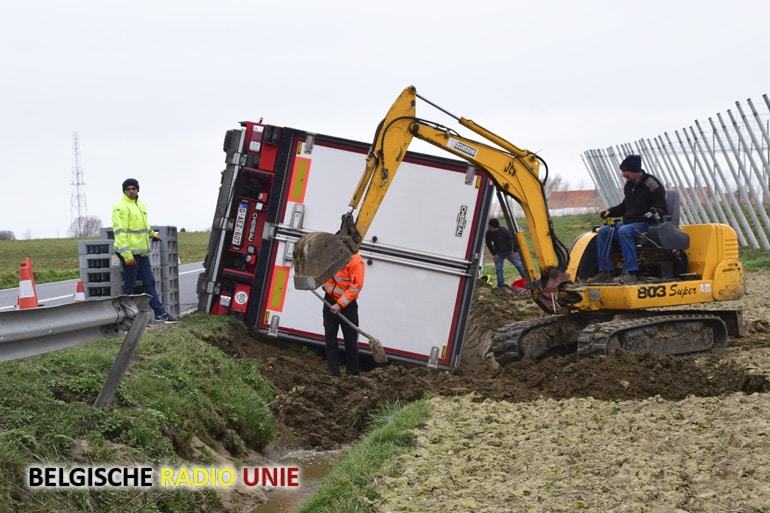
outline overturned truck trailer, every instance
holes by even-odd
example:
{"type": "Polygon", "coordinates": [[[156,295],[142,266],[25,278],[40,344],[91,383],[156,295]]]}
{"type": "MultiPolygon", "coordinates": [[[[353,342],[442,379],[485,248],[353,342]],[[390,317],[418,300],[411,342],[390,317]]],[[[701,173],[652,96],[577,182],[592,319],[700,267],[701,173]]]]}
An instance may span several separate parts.
{"type": "MultiPolygon", "coordinates": [[[[240,128],[227,131],[223,148],[226,158],[204,269],[197,282],[198,310],[217,315],[235,315],[244,321],[250,332],[324,348],[322,302],[311,291],[294,289],[292,258],[293,244],[305,234],[319,231],[334,232],[340,227],[340,215],[350,201],[364,166],[369,144],[290,128],[244,121],[240,128]]],[[[486,177],[463,161],[410,152],[406,157],[359,251],[367,265],[364,291],[359,299],[361,328],[381,341],[389,359],[448,369],[459,364],[463,337],[481,258],[485,226],[494,187],[486,177]]],[[[368,339],[360,336],[361,352],[369,352],[368,339]]]]}

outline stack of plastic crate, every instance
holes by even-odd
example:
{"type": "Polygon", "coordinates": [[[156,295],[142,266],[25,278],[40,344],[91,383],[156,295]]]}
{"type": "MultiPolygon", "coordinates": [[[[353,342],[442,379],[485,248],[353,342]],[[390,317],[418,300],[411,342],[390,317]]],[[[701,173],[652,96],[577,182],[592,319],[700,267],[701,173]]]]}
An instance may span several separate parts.
{"type": "Polygon", "coordinates": [[[156,286],[162,303],[168,312],[175,316],[180,315],[179,278],[179,258],[177,228],[173,226],[151,226],[157,232],[161,240],[152,242],[152,252],[159,254],[159,273],[155,275],[157,284],[156,286]]]}
{"type": "Polygon", "coordinates": [[[122,295],[123,277],[121,262],[114,251],[112,240],[104,238],[98,240],[78,241],[80,272],[80,278],[84,287],[85,298],[108,297],[122,295]]]}
{"type": "MultiPolygon", "coordinates": [[[[86,298],[122,296],[123,290],[123,275],[121,262],[114,250],[114,234],[111,228],[101,228],[99,240],[78,241],[80,272],[86,298]]],[[[161,301],[168,312],[175,316],[179,315],[178,245],[176,227],[162,226],[153,226],[160,236],[161,240],[152,242],[150,256],[151,267],[156,281],[156,288],[161,301]]],[[[142,293],[141,281],[138,281],[135,293],[142,293]]]]}

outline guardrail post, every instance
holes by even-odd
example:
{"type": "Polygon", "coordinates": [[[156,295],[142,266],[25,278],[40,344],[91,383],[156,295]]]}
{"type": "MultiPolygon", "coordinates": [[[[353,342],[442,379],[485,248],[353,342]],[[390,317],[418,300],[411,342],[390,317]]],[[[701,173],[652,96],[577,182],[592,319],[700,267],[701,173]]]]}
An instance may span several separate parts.
{"type": "Polygon", "coordinates": [[[145,330],[153,315],[152,311],[143,310],[138,313],[125,337],[118,354],[109,372],[101,391],[95,401],[94,407],[99,408],[105,408],[109,407],[115,395],[137,346],[145,330]]]}

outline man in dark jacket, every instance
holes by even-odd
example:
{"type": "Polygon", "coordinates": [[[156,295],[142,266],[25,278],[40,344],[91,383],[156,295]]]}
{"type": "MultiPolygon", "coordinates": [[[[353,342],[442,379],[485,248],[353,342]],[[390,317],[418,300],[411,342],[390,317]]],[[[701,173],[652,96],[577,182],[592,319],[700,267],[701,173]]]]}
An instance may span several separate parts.
{"type": "Polygon", "coordinates": [[[666,214],[666,191],[660,180],[644,171],[641,166],[641,155],[628,155],[620,165],[621,174],[626,181],[624,188],[624,199],[621,203],[599,212],[601,217],[622,217],[622,221],[615,225],[603,225],[597,233],[597,247],[600,273],[587,281],[591,282],[635,283],[638,279],[638,268],[636,245],[636,238],[642,233],[646,232],[653,218],[652,214],[655,209],[661,216],[666,214]],[[613,268],[611,243],[619,240],[624,260],[622,274],[613,279],[610,273],[613,268]]]}
{"type": "Polygon", "coordinates": [[[499,220],[494,218],[488,221],[488,229],[485,234],[485,239],[486,245],[493,257],[495,263],[497,283],[498,288],[507,286],[505,282],[503,269],[505,260],[509,260],[516,268],[523,279],[527,275],[517,251],[516,244],[509,230],[504,226],[500,226],[499,220]]]}

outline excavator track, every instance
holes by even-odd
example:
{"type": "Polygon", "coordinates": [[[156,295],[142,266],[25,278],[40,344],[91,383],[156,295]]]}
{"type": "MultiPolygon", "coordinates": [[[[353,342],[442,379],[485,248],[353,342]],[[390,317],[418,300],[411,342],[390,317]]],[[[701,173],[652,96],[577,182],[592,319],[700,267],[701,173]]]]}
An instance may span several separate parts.
{"type": "Polygon", "coordinates": [[[719,316],[704,314],[695,314],[673,315],[672,314],[631,319],[616,319],[610,321],[590,324],[583,329],[578,338],[578,355],[592,357],[610,354],[620,349],[636,352],[648,351],[658,354],[685,356],[695,356],[705,354],[715,350],[723,349],[726,345],[728,332],[725,322],[719,316]]]}
{"type": "Polygon", "coordinates": [[[513,323],[503,326],[496,331],[490,350],[498,361],[503,362],[522,359],[526,357],[539,358],[549,355],[576,352],[582,357],[593,357],[610,354],[620,349],[637,352],[648,351],[660,354],[683,356],[696,356],[723,349],[727,344],[728,328],[722,315],[684,312],[679,314],[647,315],[630,318],[623,315],[587,316],[576,315],[548,317],[513,323]]]}
{"type": "Polygon", "coordinates": [[[557,348],[566,346],[565,341],[560,335],[561,331],[560,326],[566,319],[562,316],[552,316],[508,324],[498,329],[494,336],[490,350],[498,361],[519,360],[527,356],[536,358],[557,348]]]}

